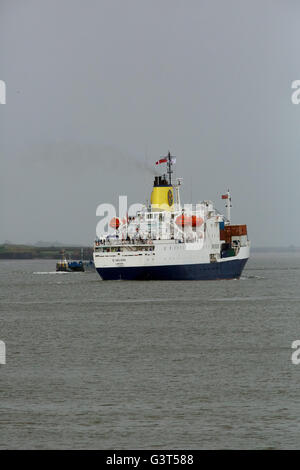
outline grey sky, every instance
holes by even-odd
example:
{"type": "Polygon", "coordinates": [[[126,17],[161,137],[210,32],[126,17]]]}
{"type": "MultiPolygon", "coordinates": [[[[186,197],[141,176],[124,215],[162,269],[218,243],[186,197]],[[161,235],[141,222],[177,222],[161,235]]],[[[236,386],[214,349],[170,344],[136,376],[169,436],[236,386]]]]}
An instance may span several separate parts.
{"type": "Polygon", "coordinates": [[[144,202],[150,195],[153,176],[147,168],[169,150],[177,156],[177,176],[184,177],[183,202],[211,199],[223,210],[220,195],[230,186],[233,198],[233,223],[248,223],[250,237],[254,245],[299,245],[300,222],[298,214],[300,159],[300,107],[291,103],[291,81],[300,78],[300,6],[298,1],[217,0],[107,0],[103,1],[45,0],[0,0],[0,78],[7,83],[7,105],[0,105],[0,152],[1,158],[0,241],[33,242],[39,240],[87,243],[93,242],[97,220],[94,212],[101,201],[115,203],[119,194],[127,194],[130,202],[144,202]]]}

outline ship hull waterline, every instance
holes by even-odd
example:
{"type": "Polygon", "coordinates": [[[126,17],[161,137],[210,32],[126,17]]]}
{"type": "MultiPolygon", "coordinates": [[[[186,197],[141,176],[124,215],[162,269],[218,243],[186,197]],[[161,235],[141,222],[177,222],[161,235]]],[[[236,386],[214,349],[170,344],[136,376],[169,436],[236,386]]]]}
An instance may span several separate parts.
{"type": "Polygon", "coordinates": [[[109,267],[96,267],[98,273],[103,280],[218,280],[227,279],[227,280],[240,278],[248,258],[244,258],[222,262],[194,264],[170,265],[151,266],[109,267]]]}

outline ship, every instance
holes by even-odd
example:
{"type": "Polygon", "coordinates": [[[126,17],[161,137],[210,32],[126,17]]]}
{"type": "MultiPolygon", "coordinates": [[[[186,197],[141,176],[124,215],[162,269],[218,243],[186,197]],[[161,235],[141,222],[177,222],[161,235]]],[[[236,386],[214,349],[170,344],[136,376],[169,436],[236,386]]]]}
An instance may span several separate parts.
{"type": "Polygon", "coordinates": [[[114,233],[99,234],[94,243],[93,256],[95,267],[102,280],[212,280],[239,279],[250,255],[250,242],[248,238],[247,225],[231,225],[231,195],[229,189],[222,197],[226,203],[226,216],[219,212],[215,207],[212,201],[204,200],[195,204],[181,204],[180,193],[183,178],[177,178],[176,183],[172,182],[173,166],[177,160],[169,152],[167,156],[159,159],[155,165],[166,164],[167,168],[165,173],[155,176],[150,203],[144,205],[134,215],[112,218],[109,224],[114,233]]]}

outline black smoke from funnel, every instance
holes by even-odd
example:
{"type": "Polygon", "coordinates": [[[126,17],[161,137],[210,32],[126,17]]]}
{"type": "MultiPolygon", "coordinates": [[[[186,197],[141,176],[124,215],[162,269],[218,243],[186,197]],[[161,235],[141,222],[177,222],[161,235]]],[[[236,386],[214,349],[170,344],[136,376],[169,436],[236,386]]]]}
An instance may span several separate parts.
{"type": "Polygon", "coordinates": [[[58,140],[40,143],[34,142],[21,150],[23,164],[27,166],[31,164],[43,167],[49,171],[62,171],[75,172],[79,171],[83,174],[92,169],[97,172],[100,166],[102,170],[115,172],[119,170],[123,172],[127,170],[133,173],[137,172],[154,176],[160,174],[155,164],[155,158],[151,164],[146,158],[130,154],[112,145],[107,145],[96,142],[75,142],[58,140]]]}

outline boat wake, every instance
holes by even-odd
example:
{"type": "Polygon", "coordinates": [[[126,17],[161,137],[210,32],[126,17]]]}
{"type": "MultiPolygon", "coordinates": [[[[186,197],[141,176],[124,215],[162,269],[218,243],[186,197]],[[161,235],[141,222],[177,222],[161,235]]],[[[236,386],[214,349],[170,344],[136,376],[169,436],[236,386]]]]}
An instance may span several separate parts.
{"type": "Polygon", "coordinates": [[[51,271],[47,272],[33,272],[34,275],[42,275],[57,274],[68,274],[68,272],[60,271],[51,271]]]}
{"type": "Polygon", "coordinates": [[[245,276],[246,275],[242,276],[241,275],[240,280],[249,280],[254,279],[259,280],[263,280],[266,278],[262,276],[253,275],[245,276]]]}

